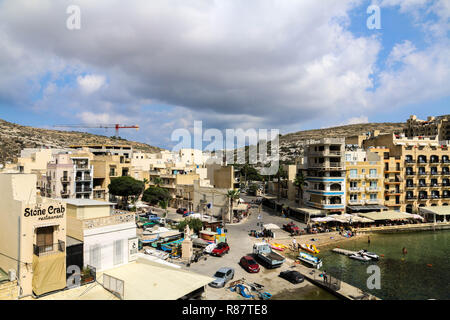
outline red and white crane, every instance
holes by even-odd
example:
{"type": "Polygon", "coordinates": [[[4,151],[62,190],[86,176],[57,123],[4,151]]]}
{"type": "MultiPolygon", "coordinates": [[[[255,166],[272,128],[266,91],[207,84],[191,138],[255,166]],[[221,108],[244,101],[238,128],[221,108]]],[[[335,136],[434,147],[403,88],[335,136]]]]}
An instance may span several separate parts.
{"type": "Polygon", "coordinates": [[[55,125],[52,127],[63,128],[102,128],[106,129],[113,128],[115,129],[115,137],[117,138],[119,135],[119,129],[134,129],[139,130],[139,126],[137,125],[131,125],[111,124],[97,124],[91,125],[77,124],[73,124],[71,125],[55,125]]]}

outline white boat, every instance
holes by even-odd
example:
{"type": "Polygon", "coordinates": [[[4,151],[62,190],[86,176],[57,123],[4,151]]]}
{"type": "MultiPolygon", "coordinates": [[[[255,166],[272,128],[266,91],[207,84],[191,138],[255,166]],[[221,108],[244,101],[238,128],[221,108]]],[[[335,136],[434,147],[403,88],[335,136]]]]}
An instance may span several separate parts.
{"type": "Polygon", "coordinates": [[[379,260],[379,256],[377,254],[370,252],[369,252],[366,250],[360,250],[358,253],[361,255],[363,255],[372,259],[373,260],[379,260]]]}
{"type": "Polygon", "coordinates": [[[368,257],[364,255],[363,255],[358,252],[358,253],[350,255],[349,258],[361,261],[369,261],[372,259],[368,257]]]}
{"type": "Polygon", "coordinates": [[[311,255],[307,253],[300,252],[298,258],[298,259],[306,264],[315,268],[318,269],[322,267],[322,260],[317,257],[311,255]]]}

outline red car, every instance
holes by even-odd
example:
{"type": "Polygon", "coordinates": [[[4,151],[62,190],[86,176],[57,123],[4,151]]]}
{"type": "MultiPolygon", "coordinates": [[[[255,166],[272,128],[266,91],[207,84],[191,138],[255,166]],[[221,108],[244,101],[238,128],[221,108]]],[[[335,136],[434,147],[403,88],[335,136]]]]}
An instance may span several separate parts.
{"type": "Polygon", "coordinates": [[[230,248],[227,243],[221,242],[212,250],[211,254],[214,256],[223,256],[224,254],[229,252],[230,248]]]}
{"type": "Polygon", "coordinates": [[[251,273],[257,273],[260,271],[260,267],[258,263],[250,256],[243,256],[240,261],[240,265],[247,271],[251,273]]]}

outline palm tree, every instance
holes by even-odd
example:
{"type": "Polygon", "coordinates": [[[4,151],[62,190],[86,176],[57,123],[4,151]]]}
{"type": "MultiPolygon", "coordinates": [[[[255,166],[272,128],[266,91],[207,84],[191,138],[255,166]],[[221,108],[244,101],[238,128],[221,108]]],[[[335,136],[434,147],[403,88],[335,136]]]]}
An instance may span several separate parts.
{"type": "Polygon", "coordinates": [[[231,190],[230,189],[227,193],[227,197],[229,200],[229,208],[230,208],[228,220],[231,221],[232,214],[233,210],[233,202],[235,199],[239,199],[240,195],[240,194],[239,190],[235,189],[231,190]]]}
{"type": "Polygon", "coordinates": [[[301,172],[297,174],[295,179],[294,180],[294,184],[297,188],[298,192],[298,202],[300,205],[300,203],[303,199],[303,190],[305,182],[305,178],[303,174],[303,172],[299,171],[301,172]]]}

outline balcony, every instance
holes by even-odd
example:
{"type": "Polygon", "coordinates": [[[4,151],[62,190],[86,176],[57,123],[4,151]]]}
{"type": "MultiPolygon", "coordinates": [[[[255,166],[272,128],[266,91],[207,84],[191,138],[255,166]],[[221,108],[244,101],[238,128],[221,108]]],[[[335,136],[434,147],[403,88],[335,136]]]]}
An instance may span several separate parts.
{"type": "Polygon", "coordinates": [[[423,175],[429,175],[430,173],[426,171],[418,171],[418,175],[422,176],[423,175]]]}
{"type": "Polygon", "coordinates": [[[76,193],[86,193],[90,192],[88,193],[92,192],[92,188],[88,187],[84,187],[86,188],[76,188],[76,193]]]}
{"type": "Polygon", "coordinates": [[[428,200],[428,196],[420,196],[420,194],[418,200],[421,201],[427,201],[428,200]]]}
{"type": "Polygon", "coordinates": [[[416,188],[417,185],[415,184],[406,184],[406,186],[405,186],[407,189],[416,188]]]}
{"type": "Polygon", "coordinates": [[[429,187],[432,188],[439,188],[441,185],[442,184],[436,183],[430,183],[429,187]]]}
{"type": "Polygon", "coordinates": [[[359,180],[364,179],[365,175],[361,174],[359,175],[349,175],[348,179],[351,180],[359,180]]]}
{"type": "Polygon", "coordinates": [[[409,158],[405,159],[405,164],[407,165],[411,165],[415,164],[416,161],[413,159],[407,159],[409,158]]]}
{"type": "Polygon", "coordinates": [[[406,174],[406,176],[414,176],[415,174],[415,172],[413,171],[407,171],[406,174]]]}
{"type": "Polygon", "coordinates": [[[381,204],[381,200],[377,199],[368,199],[364,202],[366,202],[366,204],[381,204]]]}
{"type": "Polygon", "coordinates": [[[442,170],[441,175],[448,176],[450,175],[450,171],[443,171],[442,170]]]}
{"type": "Polygon", "coordinates": [[[41,246],[33,245],[33,254],[39,257],[42,256],[49,255],[60,252],[65,252],[65,242],[60,240],[56,243],[51,245],[43,245],[41,246]]]}
{"type": "Polygon", "coordinates": [[[413,201],[417,199],[417,196],[416,195],[412,195],[410,196],[406,196],[406,201],[413,201]]]}
{"type": "Polygon", "coordinates": [[[64,183],[69,183],[71,181],[71,177],[66,176],[62,176],[64,177],[61,177],[61,182],[64,183]]]}
{"type": "Polygon", "coordinates": [[[348,203],[351,205],[363,205],[365,203],[364,200],[354,200],[350,199],[348,203]]]}
{"type": "Polygon", "coordinates": [[[368,174],[367,173],[366,178],[370,180],[373,179],[380,179],[381,177],[381,175],[372,174],[368,174]]]}
{"type": "Polygon", "coordinates": [[[425,183],[419,183],[418,186],[420,188],[428,188],[429,186],[429,184],[425,183]]]}
{"type": "Polygon", "coordinates": [[[441,163],[448,164],[450,164],[450,159],[445,159],[441,160],[441,163]]]}
{"type": "Polygon", "coordinates": [[[385,184],[400,184],[401,182],[397,180],[389,179],[391,180],[385,180],[385,184]]]}
{"type": "Polygon", "coordinates": [[[441,198],[440,195],[437,195],[433,194],[430,196],[430,200],[439,200],[441,198]]]}
{"type": "Polygon", "coordinates": [[[70,191],[68,190],[62,190],[61,193],[62,197],[64,195],[69,195],[70,193],[70,191]]]}
{"type": "Polygon", "coordinates": [[[370,193],[371,192],[380,192],[381,190],[381,188],[379,187],[372,187],[368,186],[370,187],[366,187],[366,191],[370,193]]]}
{"type": "Polygon", "coordinates": [[[388,195],[400,195],[402,194],[402,190],[385,190],[385,194],[388,195]]]}
{"type": "Polygon", "coordinates": [[[360,187],[353,187],[355,188],[350,187],[349,190],[349,192],[354,193],[359,192],[363,192],[364,190],[364,188],[360,187]]]}
{"type": "Polygon", "coordinates": [[[76,180],[77,182],[82,181],[91,181],[92,179],[93,178],[89,175],[84,175],[84,177],[76,177],[76,180]]]}

